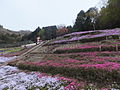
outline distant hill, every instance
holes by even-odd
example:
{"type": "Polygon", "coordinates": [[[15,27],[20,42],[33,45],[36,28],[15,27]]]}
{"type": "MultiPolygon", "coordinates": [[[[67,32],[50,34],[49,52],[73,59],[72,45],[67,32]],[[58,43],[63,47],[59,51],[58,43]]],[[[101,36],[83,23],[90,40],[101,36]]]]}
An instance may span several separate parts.
{"type": "Polygon", "coordinates": [[[12,34],[19,34],[17,32],[13,31],[12,31],[8,29],[2,28],[4,27],[0,25],[0,34],[7,34],[5,33],[12,34]]]}
{"type": "Polygon", "coordinates": [[[0,43],[13,43],[21,41],[22,37],[31,33],[32,32],[27,30],[25,31],[26,30],[15,31],[4,28],[1,24],[0,27],[0,43]]]}
{"type": "Polygon", "coordinates": [[[22,36],[26,34],[30,34],[32,32],[28,30],[25,30],[15,31],[4,28],[2,27],[4,26],[0,25],[0,33],[3,34],[7,34],[5,33],[10,34],[17,34],[18,36],[18,34],[22,35],[22,36]]]}
{"type": "Polygon", "coordinates": [[[33,32],[30,31],[28,30],[19,30],[21,31],[16,32],[22,36],[27,35],[28,35],[33,32]]]}

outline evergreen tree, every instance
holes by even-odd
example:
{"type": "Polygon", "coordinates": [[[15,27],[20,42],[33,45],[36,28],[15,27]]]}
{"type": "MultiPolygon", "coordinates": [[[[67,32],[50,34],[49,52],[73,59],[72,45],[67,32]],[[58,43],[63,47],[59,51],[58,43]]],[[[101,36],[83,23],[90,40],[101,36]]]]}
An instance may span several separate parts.
{"type": "Polygon", "coordinates": [[[86,21],[86,29],[91,30],[95,30],[96,28],[96,22],[99,15],[98,10],[96,7],[93,7],[89,9],[86,13],[86,18],[87,16],[86,21]]]}
{"type": "Polygon", "coordinates": [[[101,16],[99,18],[100,22],[99,23],[101,29],[107,29],[118,28],[119,27],[120,29],[120,17],[119,19],[120,15],[120,0],[108,0],[107,6],[103,7],[101,10],[100,14],[101,16]]]}
{"type": "Polygon", "coordinates": [[[84,31],[85,29],[85,22],[86,18],[85,13],[82,9],[77,16],[76,22],[75,23],[73,27],[74,31],[84,31]]]}
{"type": "Polygon", "coordinates": [[[94,8],[90,8],[87,12],[84,12],[82,9],[80,12],[77,16],[77,17],[74,27],[73,27],[75,31],[85,31],[94,30],[97,28],[95,26],[98,15],[99,16],[97,8],[93,7],[94,8]]]}
{"type": "Polygon", "coordinates": [[[39,26],[36,30],[29,35],[27,36],[27,40],[31,40],[35,42],[37,37],[39,36],[38,33],[40,32],[41,28],[39,26]]]}

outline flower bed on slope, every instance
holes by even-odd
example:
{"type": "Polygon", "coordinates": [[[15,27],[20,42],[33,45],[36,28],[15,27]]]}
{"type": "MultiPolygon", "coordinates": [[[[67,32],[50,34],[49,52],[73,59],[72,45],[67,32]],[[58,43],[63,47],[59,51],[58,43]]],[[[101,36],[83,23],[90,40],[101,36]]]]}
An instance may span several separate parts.
{"type": "MultiPolygon", "coordinates": [[[[52,89],[57,90],[72,90],[77,88],[78,89],[83,88],[84,84],[83,82],[78,82],[77,80],[63,77],[60,77],[60,75],[51,76],[44,73],[36,72],[22,71],[17,68],[18,67],[4,66],[0,66],[0,90],[10,90],[8,89],[13,90],[37,90],[35,89],[42,90],[54,90],[52,89]]],[[[5,62],[14,58],[16,57],[1,57],[0,60],[1,63],[1,60],[5,62]]]]}
{"type": "MultiPolygon", "coordinates": [[[[22,69],[26,69],[31,70],[44,72],[49,73],[53,75],[59,74],[67,77],[71,77],[76,79],[80,81],[84,81],[90,83],[91,83],[95,86],[99,86],[103,87],[107,86],[111,86],[111,87],[116,85],[117,83],[117,87],[120,86],[120,80],[119,82],[120,76],[120,60],[119,58],[120,52],[87,52],[82,52],[80,53],[64,54],[58,55],[54,55],[50,57],[47,57],[45,61],[33,62],[26,62],[20,63],[19,62],[18,67],[22,69]]],[[[10,65],[14,65],[13,63],[10,65]]]]}
{"type": "Polygon", "coordinates": [[[7,66],[1,66],[0,69],[0,90],[75,90],[80,89],[84,87],[84,83],[82,81],[81,83],[79,82],[78,84],[77,80],[73,79],[66,78],[64,77],[60,77],[59,75],[55,76],[51,76],[44,73],[34,72],[22,72],[15,67],[7,66]]]}
{"type": "Polygon", "coordinates": [[[70,34],[64,35],[62,40],[52,41],[54,42],[49,43],[49,45],[60,44],[65,44],[66,43],[79,41],[84,43],[87,42],[99,41],[103,40],[112,39],[119,39],[120,33],[120,29],[114,29],[110,30],[101,30],[93,31],[79,32],[75,32],[70,34]],[[69,38],[64,38],[64,37],[68,37],[69,38]],[[94,33],[98,33],[96,34],[94,34],[94,33]],[[92,35],[91,33],[92,33],[93,33],[92,35]]]}
{"type": "Polygon", "coordinates": [[[53,66],[45,65],[43,66],[39,65],[38,67],[38,63],[36,66],[36,63],[32,63],[28,65],[28,62],[27,64],[25,63],[23,64],[22,62],[21,65],[18,66],[19,68],[24,69],[33,70],[31,71],[35,70],[43,72],[50,73],[56,75],[54,74],[59,74],[65,76],[74,78],[79,80],[80,81],[86,81],[87,83],[91,83],[95,86],[96,85],[98,87],[103,87],[108,86],[106,87],[111,86],[111,88],[113,84],[114,86],[114,83],[118,85],[119,87],[120,80],[119,82],[120,77],[120,73],[118,68],[120,68],[120,64],[114,63],[108,63],[106,66],[106,63],[102,64],[90,65],[84,64],[86,65],[82,65],[78,67],[72,65],[68,65],[68,68],[67,66],[55,67],[58,65],[62,65],[57,63],[56,64],[55,62],[53,66]],[[114,68],[115,66],[115,70],[114,68]]]}
{"type": "Polygon", "coordinates": [[[70,53],[83,52],[88,52],[101,51],[119,51],[120,49],[120,45],[98,45],[94,46],[90,45],[80,45],[74,48],[75,47],[68,48],[64,48],[56,49],[55,48],[54,53],[62,54],[60,53],[70,53]]]}

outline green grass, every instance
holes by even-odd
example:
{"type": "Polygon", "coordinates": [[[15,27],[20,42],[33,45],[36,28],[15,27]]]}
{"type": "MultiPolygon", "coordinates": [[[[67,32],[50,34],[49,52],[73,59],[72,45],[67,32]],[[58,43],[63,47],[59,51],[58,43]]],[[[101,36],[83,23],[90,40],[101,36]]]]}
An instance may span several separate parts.
{"type": "Polygon", "coordinates": [[[23,49],[20,47],[17,47],[13,48],[6,48],[2,49],[4,48],[0,49],[0,51],[4,51],[2,52],[0,52],[0,54],[6,53],[10,53],[17,52],[23,49]]]}

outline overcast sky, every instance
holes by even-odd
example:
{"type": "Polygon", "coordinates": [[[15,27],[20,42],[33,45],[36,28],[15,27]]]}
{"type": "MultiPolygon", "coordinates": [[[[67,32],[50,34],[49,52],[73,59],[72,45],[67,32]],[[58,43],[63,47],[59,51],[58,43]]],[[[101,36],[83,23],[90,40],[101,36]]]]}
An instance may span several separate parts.
{"type": "Polygon", "coordinates": [[[18,31],[19,30],[31,30],[31,31],[35,30],[39,25],[41,28],[45,26],[58,25],[62,24],[69,25],[73,25],[74,22],[77,16],[77,15],[80,11],[81,10],[87,11],[90,7],[93,7],[98,5],[100,0],[0,0],[0,24],[4,26],[4,27],[9,29],[18,31]]]}

